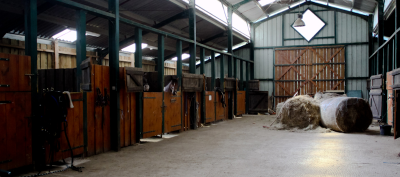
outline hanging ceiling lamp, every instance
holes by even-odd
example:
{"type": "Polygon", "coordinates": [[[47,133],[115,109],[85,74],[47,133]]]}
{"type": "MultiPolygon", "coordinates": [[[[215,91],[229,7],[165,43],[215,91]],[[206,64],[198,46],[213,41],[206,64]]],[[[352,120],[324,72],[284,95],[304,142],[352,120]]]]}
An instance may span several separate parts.
{"type": "Polygon", "coordinates": [[[298,18],[295,22],[293,26],[296,27],[304,27],[305,25],[304,21],[302,20],[303,14],[299,13],[298,16],[298,18]]]}
{"type": "Polygon", "coordinates": [[[303,16],[302,12],[301,14],[300,12],[300,8],[301,4],[299,4],[299,9],[298,18],[293,25],[293,27],[304,27],[305,25],[304,21],[302,20],[303,16]]]}

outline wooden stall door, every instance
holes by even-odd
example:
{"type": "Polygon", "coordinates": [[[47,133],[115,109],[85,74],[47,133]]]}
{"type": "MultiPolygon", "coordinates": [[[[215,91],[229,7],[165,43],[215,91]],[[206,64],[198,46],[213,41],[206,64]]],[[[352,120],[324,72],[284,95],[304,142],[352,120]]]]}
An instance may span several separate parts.
{"type": "Polygon", "coordinates": [[[252,114],[261,112],[263,113],[268,112],[268,91],[250,91],[249,94],[249,113],[253,113],[252,114]]]}
{"type": "Polygon", "coordinates": [[[244,114],[245,114],[246,96],[245,98],[246,94],[246,91],[237,91],[237,112],[236,116],[238,116],[244,114]]]}
{"type": "Polygon", "coordinates": [[[371,110],[373,114],[373,118],[380,120],[382,119],[382,86],[383,82],[382,75],[373,75],[375,76],[371,76],[370,81],[371,79],[371,84],[370,88],[371,88],[369,95],[370,95],[369,101],[371,110]]]}
{"type": "Polygon", "coordinates": [[[182,123],[181,114],[181,106],[182,108],[181,99],[181,93],[180,91],[176,93],[178,94],[173,96],[171,92],[165,92],[164,95],[165,112],[164,115],[164,133],[167,133],[179,130],[181,130],[182,123]]]}
{"type": "Polygon", "coordinates": [[[0,53],[0,91],[30,91],[31,89],[31,82],[29,74],[31,74],[31,59],[29,56],[25,56],[8,54],[0,53]]]}
{"type": "Polygon", "coordinates": [[[399,111],[400,111],[399,106],[400,108],[399,104],[400,100],[400,92],[397,90],[394,91],[395,97],[395,101],[394,105],[395,103],[394,120],[394,124],[393,128],[394,134],[394,139],[398,139],[396,138],[400,137],[400,130],[399,132],[400,124],[400,120],[397,116],[399,111]]]}
{"type": "Polygon", "coordinates": [[[299,95],[314,94],[319,91],[334,90],[344,90],[345,72],[345,46],[335,46],[333,47],[314,47],[298,48],[276,49],[275,52],[275,106],[279,103],[286,101],[288,98],[293,97],[296,93],[299,95]]]}
{"type": "Polygon", "coordinates": [[[92,91],[87,93],[87,98],[88,102],[87,106],[88,116],[87,114],[88,128],[88,156],[105,152],[109,151],[111,149],[110,138],[110,107],[109,103],[103,108],[102,106],[96,105],[96,100],[97,102],[99,91],[98,93],[97,87],[99,89],[101,96],[110,95],[110,91],[109,74],[110,71],[108,66],[92,65],[91,71],[92,91]]]}
{"type": "Polygon", "coordinates": [[[142,131],[143,138],[146,138],[162,134],[162,102],[163,92],[144,92],[143,101],[143,133],[142,131]]]}
{"type": "MultiPolygon", "coordinates": [[[[225,118],[225,108],[223,106],[221,99],[221,95],[218,91],[216,94],[216,118],[217,122],[219,120],[224,120],[225,118]]],[[[225,103],[227,103],[226,101],[225,103]]]]}
{"type": "Polygon", "coordinates": [[[205,94],[205,105],[206,111],[205,109],[206,115],[206,123],[214,122],[216,120],[215,117],[215,100],[216,102],[215,96],[215,92],[213,91],[206,91],[205,94]]]}
{"type": "Polygon", "coordinates": [[[32,164],[32,133],[31,124],[31,92],[0,92],[0,101],[5,104],[0,104],[0,128],[2,132],[0,135],[0,169],[7,170],[16,168],[32,164]]]}
{"type": "Polygon", "coordinates": [[[394,125],[394,120],[393,118],[394,114],[393,110],[394,111],[393,107],[394,101],[394,91],[392,87],[393,83],[393,76],[390,74],[393,72],[387,72],[387,80],[386,85],[388,98],[387,103],[387,110],[388,108],[387,117],[387,121],[388,125],[394,125]]]}

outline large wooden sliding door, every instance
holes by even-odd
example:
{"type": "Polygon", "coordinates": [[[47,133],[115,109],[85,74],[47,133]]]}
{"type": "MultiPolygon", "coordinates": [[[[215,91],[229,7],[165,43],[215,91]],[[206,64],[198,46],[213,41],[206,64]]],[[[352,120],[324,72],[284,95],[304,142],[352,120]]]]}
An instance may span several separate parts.
{"type": "Polygon", "coordinates": [[[316,47],[294,48],[276,49],[275,52],[275,104],[286,101],[288,98],[293,97],[296,93],[299,95],[314,94],[319,91],[334,90],[345,90],[345,46],[333,46],[331,47],[316,47]]]}

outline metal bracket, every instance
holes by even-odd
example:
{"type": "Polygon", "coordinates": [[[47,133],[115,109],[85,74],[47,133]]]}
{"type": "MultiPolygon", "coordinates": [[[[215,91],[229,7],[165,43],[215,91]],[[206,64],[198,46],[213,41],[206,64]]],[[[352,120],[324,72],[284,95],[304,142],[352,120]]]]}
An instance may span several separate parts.
{"type": "Polygon", "coordinates": [[[0,161],[0,164],[7,163],[11,162],[13,160],[3,160],[5,161],[0,161]]]}
{"type": "Polygon", "coordinates": [[[13,102],[9,101],[0,101],[0,104],[11,104],[13,102]]]}
{"type": "Polygon", "coordinates": [[[10,85],[0,85],[0,87],[10,87],[10,85]]]}
{"type": "Polygon", "coordinates": [[[0,61],[9,61],[9,59],[7,58],[0,58],[0,61]]]}

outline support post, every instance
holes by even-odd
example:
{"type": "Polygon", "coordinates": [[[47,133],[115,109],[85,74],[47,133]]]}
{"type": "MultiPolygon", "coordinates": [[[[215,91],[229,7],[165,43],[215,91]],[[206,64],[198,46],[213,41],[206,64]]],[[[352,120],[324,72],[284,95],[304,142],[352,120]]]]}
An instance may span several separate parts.
{"type": "Polygon", "coordinates": [[[249,82],[248,82],[250,79],[250,63],[248,62],[246,62],[245,66],[246,64],[246,113],[250,112],[249,111],[249,82]]]}
{"type": "Polygon", "coordinates": [[[239,88],[240,90],[244,90],[243,83],[244,79],[243,66],[243,62],[245,61],[240,60],[240,67],[239,65],[240,69],[240,73],[239,88]]]}
{"type": "Polygon", "coordinates": [[[111,13],[115,14],[115,19],[109,19],[109,45],[110,51],[109,56],[110,78],[110,89],[111,87],[110,96],[110,129],[111,145],[111,149],[115,151],[119,151],[121,147],[120,146],[120,109],[119,86],[119,37],[119,0],[108,0],[108,9],[111,13]]]}
{"type": "MultiPolygon", "coordinates": [[[[140,138],[143,138],[143,92],[139,92],[137,93],[136,94],[136,138],[135,138],[137,143],[140,143],[140,138]]],[[[136,47],[134,60],[136,61],[134,63],[136,68],[142,68],[142,29],[137,27],[136,29],[135,27],[135,47],[136,47]]]]}
{"type": "Polygon", "coordinates": [[[215,90],[215,79],[216,75],[215,70],[215,52],[213,51],[211,51],[211,86],[210,86],[213,91],[215,90]]]}
{"type": "MultiPolygon", "coordinates": [[[[394,68],[399,68],[400,66],[400,55],[398,51],[400,48],[398,44],[400,43],[400,35],[397,34],[395,40],[395,57],[394,68]]],[[[396,30],[400,28],[400,0],[396,0],[396,4],[399,4],[399,7],[396,7],[395,10],[395,26],[396,30]]]]}
{"type": "MultiPolygon", "coordinates": [[[[384,11],[384,1],[382,0],[377,0],[378,4],[378,41],[379,47],[383,45],[384,43],[383,36],[384,38],[384,17],[383,19],[384,11]]],[[[383,76],[386,80],[385,74],[383,72],[383,53],[380,51],[378,51],[378,70],[378,74],[383,74],[383,76]]]]}
{"type": "Polygon", "coordinates": [[[163,134],[165,130],[164,127],[164,115],[165,111],[164,94],[164,53],[165,45],[164,43],[165,39],[163,35],[159,33],[158,38],[158,48],[157,67],[158,77],[159,91],[162,92],[162,132],[163,134]]]}
{"type": "Polygon", "coordinates": [[[183,85],[181,85],[182,79],[182,42],[181,40],[177,40],[176,45],[177,68],[177,77],[179,78],[178,81],[178,86],[179,84],[178,90],[181,91],[181,88],[179,88],[183,85]]]}
{"type": "MultiPolygon", "coordinates": [[[[81,63],[86,59],[86,12],[82,10],[77,10],[76,12],[78,17],[76,30],[77,30],[76,51],[76,64],[77,68],[76,73],[76,90],[80,92],[80,85],[82,82],[82,71],[80,67],[81,63]]],[[[88,139],[87,132],[88,132],[87,125],[87,96],[86,92],[83,92],[83,104],[84,102],[83,109],[83,123],[84,145],[84,149],[85,155],[87,152],[88,139]]],[[[54,41],[57,46],[57,51],[58,49],[58,41],[54,41]]],[[[58,55],[58,51],[54,54],[58,55]]],[[[56,58],[59,58],[59,56],[56,56],[56,58]]]]}
{"type": "MultiPolygon", "coordinates": [[[[205,102],[205,88],[202,89],[201,100],[201,121],[204,125],[206,123],[205,102]]],[[[200,49],[200,74],[204,76],[205,74],[205,59],[204,61],[205,55],[205,50],[202,46],[200,49]]]]}
{"type": "Polygon", "coordinates": [[[224,93],[224,87],[225,89],[224,84],[224,55],[221,54],[220,57],[221,57],[220,62],[220,88],[224,93]]]}
{"type": "Polygon", "coordinates": [[[194,43],[190,43],[189,46],[190,59],[189,60],[189,73],[195,74],[196,66],[196,13],[195,0],[189,0],[189,33],[190,39],[194,41],[194,43]]]}
{"type": "Polygon", "coordinates": [[[82,81],[82,70],[80,69],[80,65],[86,58],[86,12],[82,10],[77,10],[78,21],[77,22],[77,26],[76,30],[77,30],[76,50],[76,64],[77,68],[76,73],[76,85],[78,92],[80,89],[80,85],[82,81]]]}
{"type": "MultiPolygon", "coordinates": [[[[31,80],[31,117],[34,118],[36,117],[38,101],[37,84],[37,73],[38,75],[37,66],[37,0],[26,0],[25,3],[24,26],[25,26],[25,55],[30,56],[31,58],[31,75],[32,73],[31,80]]],[[[34,162],[40,159],[41,147],[36,145],[36,143],[32,145],[33,158],[32,156],[34,162]]],[[[36,121],[32,120],[32,142],[36,142],[38,141],[38,136],[33,129],[38,126],[36,121]]]]}
{"type": "MultiPolygon", "coordinates": [[[[374,45],[373,28],[373,15],[371,15],[373,14],[369,15],[368,20],[368,28],[369,44],[369,55],[367,56],[371,56],[374,52],[374,45]]],[[[372,72],[373,64],[372,60],[369,60],[369,77],[373,76],[372,75],[372,72]]]]}
{"type": "MultiPolygon", "coordinates": [[[[235,83],[234,96],[234,115],[237,115],[237,94],[238,88],[236,84],[235,83]]],[[[238,68],[237,67],[237,61],[239,61],[235,58],[233,58],[233,65],[234,63],[233,72],[233,76],[236,80],[236,82],[238,78],[237,73],[238,68]]]]}
{"type": "MultiPolygon", "coordinates": [[[[227,31],[228,37],[228,43],[227,45],[228,53],[233,54],[233,49],[232,51],[233,45],[233,37],[232,28],[232,24],[233,8],[230,6],[228,6],[228,27],[227,31]]],[[[228,55],[228,77],[232,77],[232,65],[233,57],[230,55],[228,55]]],[[[236,68],[235,69],[236,71],[236,68]]]]}
{"type": "MultiPolygon", "coordinates": [[[[254,63],[255,56],[254,51],[255,53],[255,47],[254,49],[255,45],[254,43],[255,39],[255,25],[253,24],[251,24],[251,28],[250,32],[251,30],[250,39],[250,60],[254,62],[252,63],[250,65],[250,79],[245,81],[254,80],[254,63]]],[[[282,41],[282,45],[283,47],[283,42],[285,41],[282,41]]],[[[246,71],[247,73],[247,68],[246,71]]]]}

